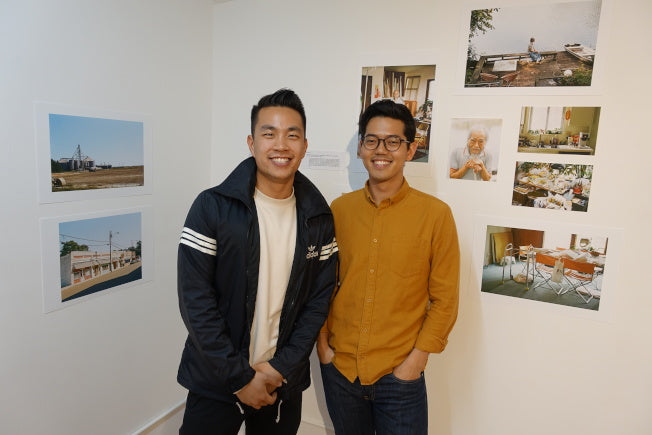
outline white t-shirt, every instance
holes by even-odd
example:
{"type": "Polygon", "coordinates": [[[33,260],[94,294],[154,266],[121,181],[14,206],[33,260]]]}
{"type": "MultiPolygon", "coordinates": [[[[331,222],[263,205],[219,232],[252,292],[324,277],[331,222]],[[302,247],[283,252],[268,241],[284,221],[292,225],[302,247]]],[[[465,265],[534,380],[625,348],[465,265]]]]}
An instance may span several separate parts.
{"type": "Polygon", "coordinates": [[[254,315],[251,332],[250,353],[249,361],[252,366],[258,363],[269,361],[274,355],[278,338],[280,318],[291,271],[296,243],[297,218],[296,213],[296,199],[293,192],[291,196],[285,199],[276,199],[266,196],[256,188],[254,196],[257,211],[260,234],[260,256],[258,284],[254,315]]]}

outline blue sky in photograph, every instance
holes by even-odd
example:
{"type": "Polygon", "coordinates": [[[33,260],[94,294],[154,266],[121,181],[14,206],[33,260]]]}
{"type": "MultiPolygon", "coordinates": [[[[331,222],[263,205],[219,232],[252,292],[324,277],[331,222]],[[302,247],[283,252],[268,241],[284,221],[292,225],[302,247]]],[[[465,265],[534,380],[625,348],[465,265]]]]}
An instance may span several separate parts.
{"type": "Polygon", "coordinates": [[[478,55],[517,53],[527,52],[530,37],[535,37],[535,48],[539,51],[564,51],[564,44],[579,43],[595,49],[598,31],[601,6],[600,1],[573,2],[529,5],[504,7],[493,13],[492,24],[495,28],[484,33],[480,33],[470,40],[478,55]]]}
{"type": "Polygon", "coordinates": [[[82,156],[87,156],[95,160],[96,165],[109,164],[116,166],[142,166],[144,161],[144,145],[143,122],[65,115],[49,113],[50,145],[51,158],[55,160],[62,158],[71,158],[80,144],[82,156]]]}
{"type": "Polygon", "coordinates": [[[141,213],[129,213],[125,214],[96,218],[79,220],[59,223],[59,241],[62,242],[73,240],[80,245],[84,244],[89,246],[89,251],[108,251],[109,247],[109,231],[113,232],[112,243],[113,250],[125,249],[131,246],[136,246],[137,241],[141,240],[141,213]]]}

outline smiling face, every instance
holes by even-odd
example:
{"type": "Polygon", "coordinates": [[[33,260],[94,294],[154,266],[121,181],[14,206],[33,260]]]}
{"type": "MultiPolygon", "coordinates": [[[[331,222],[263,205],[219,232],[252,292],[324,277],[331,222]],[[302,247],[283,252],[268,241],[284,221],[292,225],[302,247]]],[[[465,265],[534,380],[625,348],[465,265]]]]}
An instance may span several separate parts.
{"type": "Polygon", "coordinates": [[[484,131],[478,130],[474,130],[470,132],[467,142],[468,149],[470,154],[480,154],[484,149],[486,142],[486,135],[484,131]]]}
{"type": "Polygon", "coordinates": [[[279,199],[286,198],[291,195],[294,176],[306,152],[307,144],[301,116],[296,110],[286,107],[273,107],[263,107],[259,112],[253,134],[248,136],[247,141],[250,151],[256,162],[257,168],[257,174],[256,186],[261,192],[270,197],[279,199]]]}
{"type": "MultiPolygon", "coordinates": [[[[369,174],[369,182],[370,186],[382,184],[393,194],[400,189],[403,179],[403,171],[405,163],[413,158],[416,150],[416,143],[409,144],[404,141],[397,151],[391,152],[387,151],[383,142],[379,143],[377,148],[373,150],[366,149],[360,141],[358,149],[358,154],[369,174]]],[[[379,116],[371,119],[368,123],[366,127],[365,135],[374,135],[382,139],[394,135],[406,140],[403,121],[397,119],[379,116]]]]}

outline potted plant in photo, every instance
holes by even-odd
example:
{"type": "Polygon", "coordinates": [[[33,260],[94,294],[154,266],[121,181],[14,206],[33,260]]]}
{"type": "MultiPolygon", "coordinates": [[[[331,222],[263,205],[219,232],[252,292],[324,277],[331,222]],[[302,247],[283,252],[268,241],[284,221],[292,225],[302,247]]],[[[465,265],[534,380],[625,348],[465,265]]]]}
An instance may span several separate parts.
{"type": "Polygon", "coordinates": [[[433,105],[433,101],[431,100],[425,100],[425,101],[418,109],[418,117],[422,119],[430,119],[431,117],[433,105]]]}

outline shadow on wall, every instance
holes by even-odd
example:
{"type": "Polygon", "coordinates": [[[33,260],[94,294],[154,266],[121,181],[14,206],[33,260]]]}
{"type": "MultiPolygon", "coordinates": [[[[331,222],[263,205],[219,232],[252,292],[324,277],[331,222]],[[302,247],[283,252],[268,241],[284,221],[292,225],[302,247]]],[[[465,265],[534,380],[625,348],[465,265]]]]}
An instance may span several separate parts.
{"type": "Polygon", "coordinates": [[[347,151],[349,154],[349,164],[347,169],[348,171],[349,184],[351,191],[354,191],[362,188],[369,177],[362,163],[357,154],[359,141],[357,133],[354,133],[349,142],[347,147],[347,151]]]}

